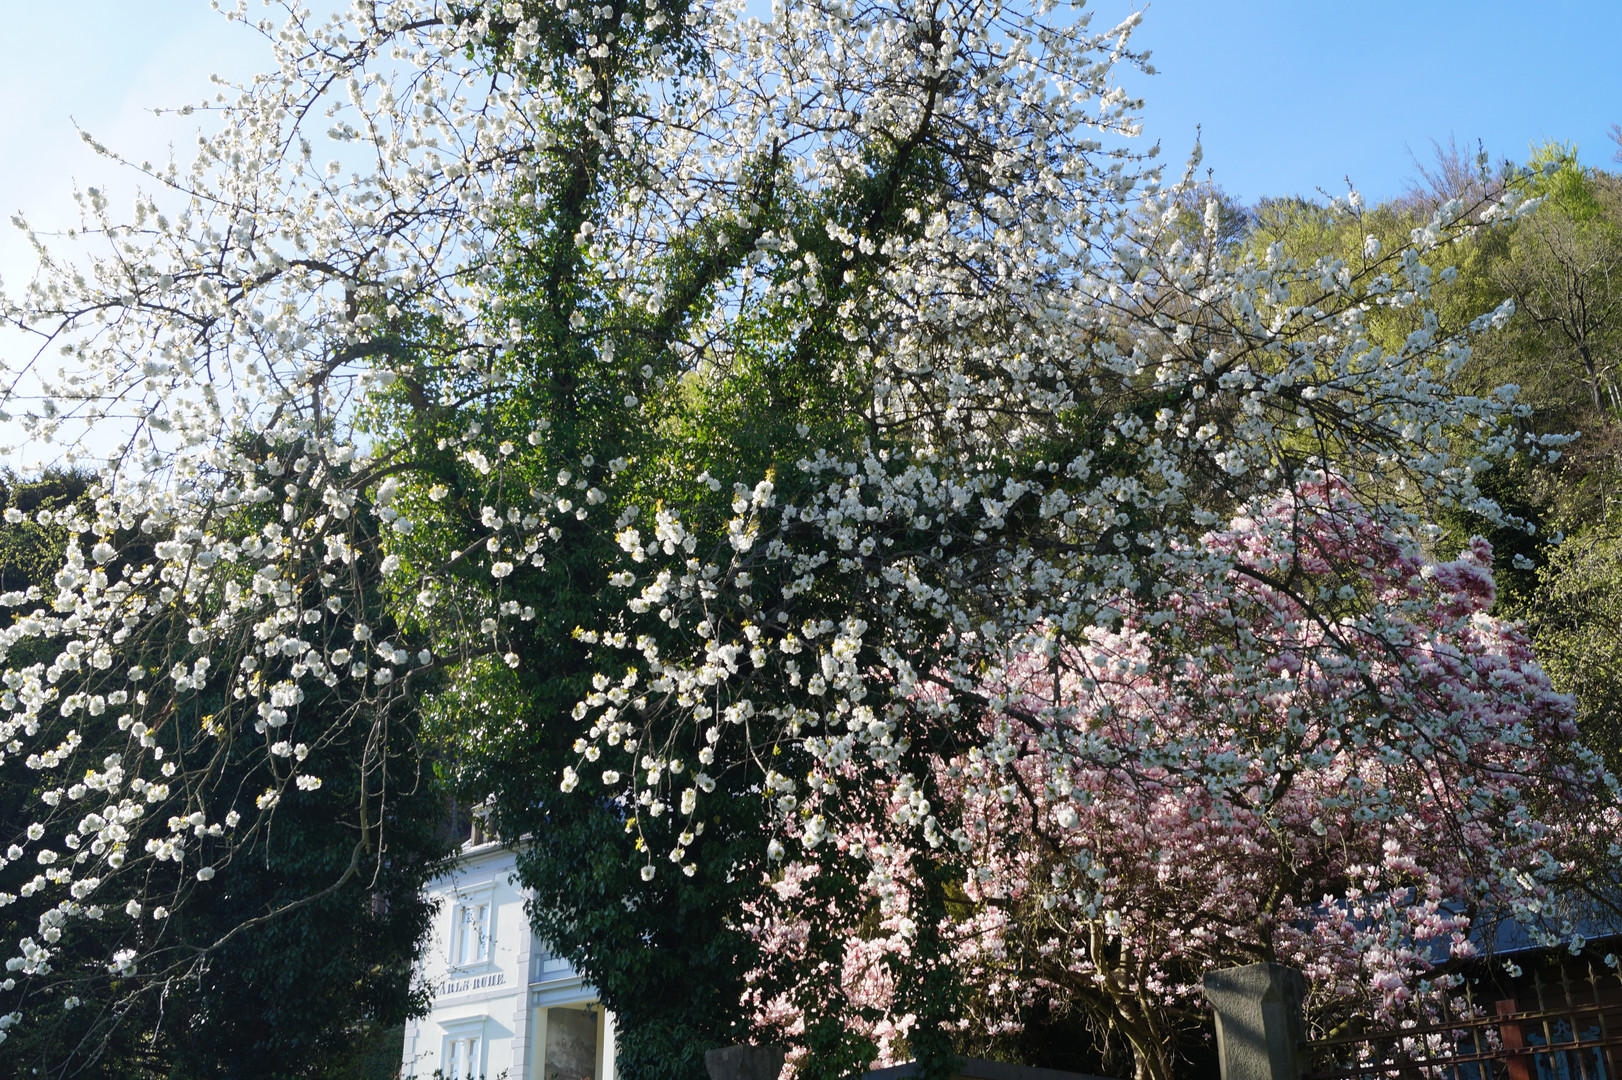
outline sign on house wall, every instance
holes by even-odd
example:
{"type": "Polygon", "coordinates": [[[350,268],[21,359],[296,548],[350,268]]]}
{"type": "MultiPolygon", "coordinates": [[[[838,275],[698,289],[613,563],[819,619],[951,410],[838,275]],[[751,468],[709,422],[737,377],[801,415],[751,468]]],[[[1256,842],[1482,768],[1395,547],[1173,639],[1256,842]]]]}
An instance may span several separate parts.
{"type": "Polygon", "coordinates": [[[491,974],[465,978],[443,980],[436,989],[436,997],[445,997],[505,985],[507,980],[504,971],[491,974]]]}

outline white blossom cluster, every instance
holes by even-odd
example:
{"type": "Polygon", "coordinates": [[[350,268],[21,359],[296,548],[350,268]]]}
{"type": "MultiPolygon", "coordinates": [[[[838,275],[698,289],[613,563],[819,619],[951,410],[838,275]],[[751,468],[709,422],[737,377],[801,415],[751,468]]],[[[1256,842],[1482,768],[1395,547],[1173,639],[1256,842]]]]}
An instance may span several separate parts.
{"type": "MultiPolygon", "coordinates": [[[[294,2],[264,30],[276,70],[211,102],[223,121],[189,168],[148,168],[155,190],[121,218],[92,187],[72,256],[37,235],[41,274],[3,315],[40,336],[41,353],[15,375],[3,409],[34,437],[86,449],[116,439],[90,506],[56,512],[48,524],[71,535],[56,593],[7,594],[0,752],[39,771],[38,810],[4,855],[40,868],[15,897],[40,909],[39,932],[8,945],[13,979],[51,977],[54,944],[70,920],[127,920],[106,971],[132,975],[163,949],[162,915],[197,896],[283,800],[319,790],[328,732],[310,719],[316,697],[387,732],[389,711],[418,675],[492,658],[519,666],[508,631],[537,613],[507,590],[562,542],[562,526],[603,530],[619,542],[623,617],[580,632],[604,662],[593,694],[578,707],[581,761],[562,784],[605,785],[645,821],[681,818],[669,861],[695,873],[702,801],[723,768],[760,764],[758,785],[808,849],[824,828],[797,813],[805,798],[869,762],[900,786],[902,815],[931,845],[945,842],[910,753],[917,730],[950,720],[958,691],[1039,624],[1070,633],[1111,618],[1110,598],[1148,592],[1208,555],[1193,541],[1229,507],[1313,459],[1381,489],[1394,514],[1428,501],[1497,514],[1472,481],[1490,459],[1516,453],[1512,393],[1464,398],[1451,387],[1468,345],[1425,308],[1434,280],[1425,253],[1517,205],[1445,206],[1409,247],[1353,262],[1224,257],[1184,205],[1192,188],[1116,144],[1136,132],[1136,103],[1112,81],[1137,20],[1095,32],[1084,13],[1037,1],[794,0],[757,21],[735,3],[356,1],[347,16],[321,20],[294,2]],[[673,367],[624,371],[624,425],[655,424],[664,395],[725,368],[769,311],[788,351],[830,320],[850,348],[833,378],[861,388],[867,448],[800,446],[792,476],[730,476],[733,515],[715,529],[696,505],[640,506],[619,481],[636,463],[579,457],[538,485],[520,466],[552,436],[470,420],[428,447],[374,440],[376,410],[399,406],[450,417],[527,392],[518,355],[541,335],[505,286],[539,220],[574,253],[582,300],[563,315],[569,334],[608,369],[638,348],[629,313],[663,336],[673,367]],[[813,209],[892,178],[873,166],[916,149],[945,177],[924,197],[897,195],[865,218],[813,209]],[[238,752],[256,754],[270,780],[249,806],[215,817],[211,783],[238,752]],[[1415,310],[1419,329],[1394,353],[1370,343],[1363,317],[1380,306],[1415,310]],[[781,773],[768,755],[781,742],[810,754],[810,774],[781,773]],[[574,168],[596,189],[573,211],[553,183],[574,168]],[[111,911],[96,897],[139,873],[153,884],[111,911]],[[711,244],[721,271],[704,278],[687,255],[695,236],[711,244]],[[116,753],[86,762],[79,732],[106,747],[109,724],[125,735],[116,753]],[[474,540],[446,551],[433,541],[457,514],[474,540]]],[[[725,484],[706,472],[693,482],[702,502],[725,484]]]]}

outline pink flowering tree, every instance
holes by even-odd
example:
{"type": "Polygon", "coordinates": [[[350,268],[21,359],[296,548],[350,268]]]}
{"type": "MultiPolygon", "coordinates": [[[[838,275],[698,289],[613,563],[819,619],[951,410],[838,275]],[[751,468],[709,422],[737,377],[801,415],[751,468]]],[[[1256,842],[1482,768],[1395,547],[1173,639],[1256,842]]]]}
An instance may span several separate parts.
{"type": "MultiPolygon", "coordinates": [[[[872,868],[857,899],[833,905],[812,890],[814,858],[788,864],[759,923],[768,956],[757,981],[775,986],[774,967],[820,962],[840,989],[756,998],[762,1023],[798,1041],[835,998],[884,1061],[901,1049],[918,1015],[904,985],[922,962],[958,982],[962,1029],[994,1035],[1036,997],[1066,1001],[1131,1056],[1137,1077],[1172,1076],[1179,1040],[1209,1029],[1198,985],[1205,970],[1269,959],[1297,966],[1308,975],[1311,1022],[1326,1029],[1359,1017],[1388,1022],[1414,1013],[1451,987],[1456,962],[1477,954],[1506,917],[1543,932],[1563,933],[1554,902],[1583,876],[1590,837],[1614,826],[1614,782],[1575,738],[1572,701],[1552,690],[1519,626],[1488,615],[1494,596],[1489,545],[1478,539],[1454,561],[1438,562],[1356,503],[1342,483],[1317,479],[1255,504],[1201,543],[1225,571],[1178,582],[1158,598],[1123,597],[1113,624],[1070,633],[1039,624],[970,687],[925,683],[909,705],[925,711],[976,710],[983,740],[963,752],[940,755],[937,815],[955,823],[953,844],[917,843],[899,788],[888,821],[839,828],[825,861],[864,856],[872,868]],[[842,922],[837,968],[816,955],[814,923],[842,922]],[[945,865],[961,884],[953,902],[929,908],[945,865]]],[[[816,819],[839,813],[830,799],[815,806],[816,819]]]]}

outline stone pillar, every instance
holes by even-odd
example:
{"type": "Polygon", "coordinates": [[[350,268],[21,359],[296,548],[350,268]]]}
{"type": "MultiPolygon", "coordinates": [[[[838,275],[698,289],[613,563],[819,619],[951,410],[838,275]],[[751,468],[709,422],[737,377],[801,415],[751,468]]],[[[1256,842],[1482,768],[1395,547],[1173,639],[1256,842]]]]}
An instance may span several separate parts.
{"type": "Polygon", "coordinates": [[[774,1046],[735,1045],[707,1051],[705,1055],[705,1064],[711,1080],[777,1080],[785,1061],[786,1053],[783,1048],[774,1046]]]}
{"type": "Polygon", "coordinates": [[[1204,992],[1214,1009],[1222,1080],[1299,1080],[1306,1060],[1301,1045],[1305,1033],[1302,1009],[1305,987],[1300,971],[1269,962],[1206,973],[1203,983],[1204,992]]]}

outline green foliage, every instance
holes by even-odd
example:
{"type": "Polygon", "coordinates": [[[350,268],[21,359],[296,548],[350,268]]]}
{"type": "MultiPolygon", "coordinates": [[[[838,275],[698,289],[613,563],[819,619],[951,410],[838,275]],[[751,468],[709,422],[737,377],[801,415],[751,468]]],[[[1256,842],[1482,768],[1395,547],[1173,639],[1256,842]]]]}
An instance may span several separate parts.
{"type": "Polygon", "coordinates": [[[603,1000],[616,1003],[621,1069],[627,1077],[704,1077],[703,1049],[743,1039],[748,1032],[735,1027],[736,1010],[745,990],[743,978],[755,950],[728,916],[760,871],[757,838],[746,833],[747,818],[714,820],[710,838],[736,869],[734,881],[712,871],[695,880],[667,873],[650,888],[640,881],[640,862],[624,858],[625,827],[614,807],[584,799],[558,798],[534,818],[538,842],[524,849],[518,862],[521,879],[547,885],[531,906],[535,929],[548,941],[562,944],[573,962],[589,972],[603,1000]]]}
{"type": "Polygon", "coordinates": [[[1562,216],[1578,221],[1594,221],[1607,216],[1607,208],[1597,196],[1598,173],[1581,165],[1576,144],[1550,140],[1533,148],[1526,164],[1534,171],[1534,176],[1516,183],[1526,194],[1547,200],[1562,216]]]}
{"type": "Polygon", "coordinates": [[[48,472],[34,479],[20,478],[9,472],[0,481],[0,509],[15,509],[28,519],[0,528],[0,591],[27,590],[31,585],[46,591],[51,588],[51,578],[61,567],[63,549],[67,539],[67,530],[53,524],[41,523],[35,519],[41,511],[53,512],[83,500],[90,481],[87,476],[70,472],[48,472]]]}
{"type": "Polygon", "coordinates": [[[1622,516],[1612,516],[1555,548],[1538,577],[1542,590],[1535,608],[1538,620],[1536,642],[1540,659],[1559,688],[1576,696],[1584,742],[1603,753],[1613,773],[1622,765],[1622,516]]]}

